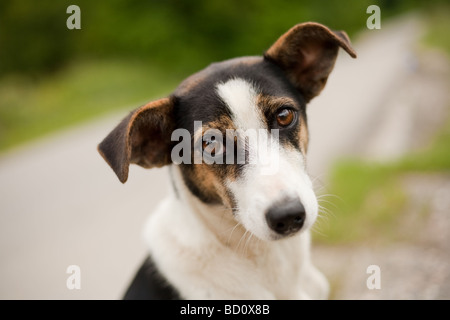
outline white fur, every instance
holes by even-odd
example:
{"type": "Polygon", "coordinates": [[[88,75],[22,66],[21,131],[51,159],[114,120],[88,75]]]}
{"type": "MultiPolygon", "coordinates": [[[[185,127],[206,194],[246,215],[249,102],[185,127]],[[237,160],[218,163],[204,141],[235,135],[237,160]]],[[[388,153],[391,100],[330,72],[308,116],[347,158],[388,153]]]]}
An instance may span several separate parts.
{"type": "Polygon", "coordinates": [[[233,114],[233,120],[237,128],[242,130],[263,128],[262,114],[256,105],[257,92],[256,88],[246,81],[239,78],[234,78],[224,83],[218,84],[216,90],[219,96],[227,105],[231,110],[233,114]]]}
{"type": "Polygon", "coordinates": [[[279,169],[277,173],[272,175],[262,174],[261,167],[259,164],[246,166],[244,175],[236,180],[227,180],[227,187],[232,191],[236,201],[238,209],[236,213],[238,219],[245,227],[262,240],[273,240],[278,237],[269,227],[266,222],[265,214],[272,205],[286,198],[298,197],[303,205],[306,213],[306,217],[301,231],[305,231],[311,227],[315,221],[318,214],[318,202],[313,190],[311,181],[301,165],[303,162],[303,158],[301,154],[292,150],[288,151],[280,148],[279,165],[279,169]]]}
{"type": "Polygon", "coordinates": [[[311,263],[309,253],[310,240],[308,231],[286,239],[267,242],[253,237],[239,224],[234,221],[231,213],[218,206],[212,207],[204,204],[192,195],[184,184],[178,167],[173,166],[174,179],[179,198],[172,194],[162,202],[158,208],[149,218],[144,231],[144,238],[152,257],[158,269],[179,292],[182,298],[191,299],[317,299],[327,298],[328,286],[326,279],[311,263]]]}

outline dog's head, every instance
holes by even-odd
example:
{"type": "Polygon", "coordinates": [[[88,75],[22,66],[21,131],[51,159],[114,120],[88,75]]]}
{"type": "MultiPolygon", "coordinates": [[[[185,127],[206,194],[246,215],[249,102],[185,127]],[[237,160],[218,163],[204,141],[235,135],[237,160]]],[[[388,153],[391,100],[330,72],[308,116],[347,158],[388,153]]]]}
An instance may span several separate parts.
{"type": "Polygon", "coordinates": [[[357,57],[345,32],[336,32],[316,23],[304,23],[295,26],[285,33],[268,49],[263,57],[244,57],[213,64],[183,81],[170,97],[150,102],[130,113],[99,145],[99,151],[123,183],[127,180],[129,163],[134,163],[146,168],[159,167],[171,164],[179,165],[184,181],[191,193],[205,203],[222,205],[230,209],[236,220],[260,239],[272,240],[291,235],[312,225],[318,213],[318,203],[312,188],[312,184],[305,170],[305,156],[308,146],[308,135],[306,113],[306,104],[321,92],[334,65],[340,46],[353,57],[357,57]]]}

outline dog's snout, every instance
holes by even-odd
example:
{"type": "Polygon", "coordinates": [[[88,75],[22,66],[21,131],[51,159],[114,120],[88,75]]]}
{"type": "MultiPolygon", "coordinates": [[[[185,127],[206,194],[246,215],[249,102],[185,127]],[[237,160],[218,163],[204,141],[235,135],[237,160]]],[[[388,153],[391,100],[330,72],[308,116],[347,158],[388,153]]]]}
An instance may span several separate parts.
{"type": "Polygon", "coordinates": [[[267,211],[266,216],[266,220],[270,228],[277,233],[281,235],[288,235],[296,232],[300,230],[303,225],[305,220],[306,214],[304,207],[299,199],[288,199],[273,206],[267,211]]]}

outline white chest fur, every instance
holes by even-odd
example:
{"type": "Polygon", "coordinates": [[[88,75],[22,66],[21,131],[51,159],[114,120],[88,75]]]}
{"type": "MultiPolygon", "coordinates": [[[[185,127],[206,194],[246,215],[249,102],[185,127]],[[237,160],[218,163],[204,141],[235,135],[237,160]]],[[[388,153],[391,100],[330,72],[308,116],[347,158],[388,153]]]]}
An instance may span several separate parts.
{"type": "MultiPolygon", "coordinates": [[[[228,225],[226,219],[222,218],[223,225],[213,231],[210,225],[218,221],[207,221],[181,199],[171,195],[163,201],[155,212],[151,214],[144,230],[144,238],[154,261],[160,271],[185,299],[291,299],[326,298],[328,285],[323,275],[314,268],[310,261],[309,252],[310,237],[307,231],[297,236],[277,241],[266,242],[256,239],[249,239],[249,235],[243,234],[238,236],[239,232],[228,225]]],[[[211,212],[212,217],[217,213],[211,212]]]]}

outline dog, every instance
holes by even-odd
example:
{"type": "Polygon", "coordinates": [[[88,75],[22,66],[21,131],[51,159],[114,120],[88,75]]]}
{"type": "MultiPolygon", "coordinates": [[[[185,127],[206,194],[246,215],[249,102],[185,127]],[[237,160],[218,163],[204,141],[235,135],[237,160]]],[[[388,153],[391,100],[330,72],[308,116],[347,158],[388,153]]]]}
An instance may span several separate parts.
{"type": "Polygon", "coordinates": [[[339,48],[343,48],[351,57],[357,58],[346,32],[334,31],[319,23],[309,22],[295,25],[278,39],[262,56],[242,57],[212,64],[184,80],[170,96],[150,102],[131,112],[98,146],[98,150],[122,183],[127,182],[130,162],[148,168],[168,166],[172,190],[150,216],[144,228],[144,237],[149,254],[125,294],[124,299],[327,299],[329,289],[327,280],[313,265],[310,258],[310,229],[318,214],[319,207],[311,181],[306,171],[306,156],[309,138],[307,126],[306,104],[322,91],[334,66],[339,48]],[[258,155],[259,149],[269,149],[263,160],[276,160],[276,170],[266,170],[258,155]],[[257,130],[267,133],[266,138],[252,143],[245,133],[257,130]],[[187,133],[182,141],[184,148],[180,147],[182,133],[187,133]],[[173,134],[181,129],[180,135],[173,134]]]}

